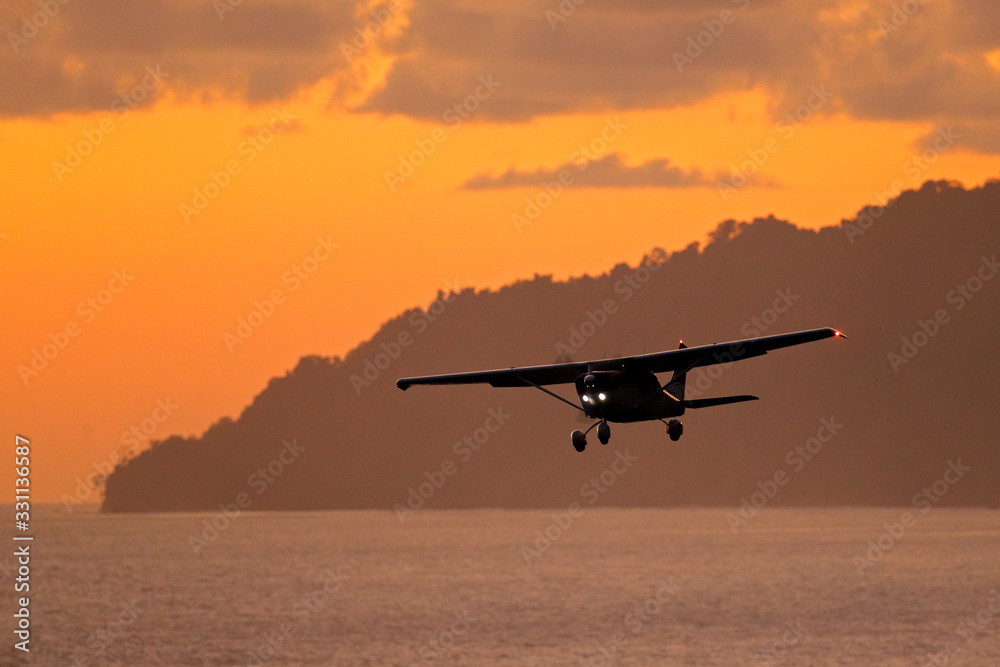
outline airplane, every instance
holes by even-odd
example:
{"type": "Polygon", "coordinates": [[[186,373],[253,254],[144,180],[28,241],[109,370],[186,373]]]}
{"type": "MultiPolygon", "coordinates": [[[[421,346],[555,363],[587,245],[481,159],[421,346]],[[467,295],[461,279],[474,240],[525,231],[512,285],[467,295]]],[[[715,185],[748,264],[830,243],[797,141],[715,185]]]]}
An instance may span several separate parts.
{"type": "Polygon", "coordinates": [[[755,400],[756,396],[742,395],[688,400],[684,398],[687,373],[698,367],[727,363],[763,355],[772,350],[833,337],[847,337],[837,329],[822,328],[687,348],[681,340],[679,349],[610,359],[405,378],[398,379],[396,385],[403,391],[414,385],[438,385],[486,383],[494,387],[534,387],[583,412],[587,418],[598,420],[585,431],[573,430],[571,439],[574,449],[582,453],[586,447],[586,435],[596,426],[599,440],[603,446],[610,440],[610,423],[625,423],[658,420],[663,422],[672,441],[678,441],[683,432],[683,424],[677,417],[683,416],[686,409],[698,409],[755,400]],[[543,386],[547,385],[574,383],[580,402],[579,406],[543,386]],[[673,372],[666,384],[661,384],[656,374],[673,372]]]}

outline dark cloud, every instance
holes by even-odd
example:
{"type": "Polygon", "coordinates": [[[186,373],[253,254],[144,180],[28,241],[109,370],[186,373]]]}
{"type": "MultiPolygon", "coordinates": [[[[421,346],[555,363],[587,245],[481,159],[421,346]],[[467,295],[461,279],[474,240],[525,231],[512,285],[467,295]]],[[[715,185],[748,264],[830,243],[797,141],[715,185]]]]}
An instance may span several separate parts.
{"type": "Polygon", "coordinates": [[[954,24],[952,33],[954,42],[972,50],[990,51],[1000,49],[1000,4],[993,0],[954,0],[951,18],[954,24]]]}
{"type": "MultiPolygon", "coordinates": [[[[635,0],[612,3],[563,0],[414,0],[405,17],[408,27],[392,40],[380,34],[378,49],[396,58],[385,82],[352,111],[397,114],[437,122],[448,109],[474,92],[482,76],[492,76],[503,85],[475,114],[480,121],[520,122],[552,114],[674,108],[733,91],[765,90],[777,119],[799,104],[813,86],[824,85],[836,95],[821,113],[843,113],[855,118],[965,125],[983,138],[972,144],[990,153],[1000,124],[1000,72],[985,56],[1000,49],[1000,4],[993,0],[940,0],[921,2],[839,0],[635,0]]],[[[362,68],[352,68],[339,48],[367,18],[353,0],[243,0],[220,20],[210,0],[76,0],[60,6],[59,12],[23,44],[10,41],[22,33],[23,19],[39,12],[38,0],[15,0],[0,7],[0,25],[6,28],[7,47],[0,49],[0,115],[42,115],[107,108],[128,82],[149,66],[160,65],[171,74],[167,87],[180,96],[228,97],[254,104],[280,100],[329,76],[342,92],[371,89],[354,78],[368,76],[362,68]]]]}
{"type": "Polygon", "coordinates": [[[953,147],[986,154],[1000,154],[1000,124],[987,122],[982,123],[963,123],[938,127],[919,137],[914,142],[912,148],[918,152],[929,151],[928,155],[950,151],[953,147]]]}
{"type": "Polygon", "coordinates": [[[400,57],[382,88],[357,110],[432,119],[470,91],[479,75],[492,74],[505,84],[477,114],[483,119],[520,122],[536,116],[587,111],[669,108],[695,103],[724,92],[764,89],[771,95],[776,119],[799,104],[813,86],[824,85],[836,95],[822,113],[844,113],[860,119],[968,123],[1000,126],[1000,72],[987,61],[986,54],[1000,48],[1000,5],[992,0],[949,0],[907,4],[909,15],[897,1],[820,0],[806,4],[792,0],[702,2],[633,0],[619,4],[482,0],[474,4],[457,0],[426,0],[413,9],[411,28],[392,46],[400,57]],[[554,22],[548,14],[562,6],[576,7],[554,22]]]}
{"type": "Polygon", "coordinates": [[[348,65],[336,44],[350,37],[356,23],[352,2],[325,3],[318,0],[257,2],[247,0],[231,6],[222,0],[217,5],[231,8],[220,15],[211,1],[179,0],[99,0],[61,4],[53,0],[54,16],[46,17],[36,1],[5,2],[0,15],[4,43],[0,51],[0,115],[13,116],[106,110],[150,66],[163,68],[165,85],[177,94],[233,97],[255,103],[281,100],[348,65]]]}
{"type": "Polygon", "coordinates": [[[537,187],[544,183],[559,181],[564,187],[583,188],[634,188],[638,187],[679,188],[712,186],[727,176],[721,172],[709,175],[696,168],[688,170],[672,165],[667,158],[656,158],[635,166],[626,165],[620,153],[612,153],[593,161],[571,161],[553,168],[530,171],[521,171],[512,168],[500,175],[480,174],[468,180],[462,187],[468,190],[502,189],[520,187],[537,187]]]}
{"type": "Polygon", "coordinates": [[[754,4],[727,2],[708,3],[700,11],[693,2],[633,3],[615,13],[591,3],[582,4],[554,29],[546,14],[560,3],[488,0],[474,4],[447,0],[420,1],[410,14],[411,27],[392,47],[401,58],[392,69],[386,84],[359,109],[432,119],[469,92],[478,76],[492,74],[505,86],[480,112],[482,118],[519,121],[540,115],[589,110],[656,108],[694,103],[720,91],[770,82],[774,87],[797,77],[794,72],[812,67],[810,54],[819,36],[807,13],[786,10],[777,2],[754,4]],[[692,46],[693,63],[677,65],[674,54],[686,51],[689,37],[695,39],[703,33],[714,40],[708,48],[692,46]],[[721,11],[729,11],[730,25],[721,23],[721,11]],[[758,7],[753,11],[739,9],[743,6],[758,7]]]}

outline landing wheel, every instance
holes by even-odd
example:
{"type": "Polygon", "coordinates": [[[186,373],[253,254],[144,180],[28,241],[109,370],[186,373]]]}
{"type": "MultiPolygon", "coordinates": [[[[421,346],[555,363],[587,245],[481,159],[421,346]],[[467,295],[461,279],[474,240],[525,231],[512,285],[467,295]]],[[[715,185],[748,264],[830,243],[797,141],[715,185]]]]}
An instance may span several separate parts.
{"type": "Polygon", "coordinates": [[[586,439],[585,435],[582,431],[578,430],[574,430],[571,435],[572,442],[573,446],[577,452],[583,452],[586,447],[586,439]]]}
{"type": "Polygon", "coordinates": [[[610,427],[606,421],[602,421],[598,427],[597,431],[598,435],[598,438],[602,445],[606,445],[609,441],[611,436],[610,427]]]}
{"type": "Polygon", "coordinates": [[[676,419],[671,419],[667,426],[667,433],[672,441],[678,441],[683,432],[683,423],[676,419]]]}

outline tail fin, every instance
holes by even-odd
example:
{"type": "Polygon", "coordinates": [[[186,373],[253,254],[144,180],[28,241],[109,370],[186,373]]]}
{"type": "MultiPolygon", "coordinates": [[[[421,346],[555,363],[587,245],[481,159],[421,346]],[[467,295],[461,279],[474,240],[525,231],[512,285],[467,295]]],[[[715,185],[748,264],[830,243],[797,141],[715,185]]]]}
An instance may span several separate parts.
{"type": "MultiPolygon", "coordinates": [[[[686,372],[674,371],[672,378],[665,388],[667,392],[679,401],[684,401],[685,386],[686,378],[686,372]]],[[[687,347],[681,340],[678,349],[686,349],[687,347]]]]}

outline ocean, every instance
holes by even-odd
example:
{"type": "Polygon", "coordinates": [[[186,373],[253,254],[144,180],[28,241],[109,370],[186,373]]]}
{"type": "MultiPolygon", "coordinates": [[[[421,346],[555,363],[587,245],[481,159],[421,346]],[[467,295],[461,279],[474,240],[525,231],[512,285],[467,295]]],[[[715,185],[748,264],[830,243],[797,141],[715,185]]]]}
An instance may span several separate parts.
{"type": "MultiPolygon", "coordinates": [[[[67,666],[572,665],[798,665],[1000,666],[1000,511],[948,509],[763,509],[747,520],[731,509],[603,509],[420,511],[403,517],[387,510],[286,513],[104,515],[91,511],[68,513],[51,508],[35,509],[30,582],[31,654],[16,651],[10,631],[0,655],[6,664],[67,666]]],[[[14,610],[12,555],[0,560],[7,622],[14,610]]]]}

